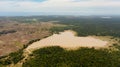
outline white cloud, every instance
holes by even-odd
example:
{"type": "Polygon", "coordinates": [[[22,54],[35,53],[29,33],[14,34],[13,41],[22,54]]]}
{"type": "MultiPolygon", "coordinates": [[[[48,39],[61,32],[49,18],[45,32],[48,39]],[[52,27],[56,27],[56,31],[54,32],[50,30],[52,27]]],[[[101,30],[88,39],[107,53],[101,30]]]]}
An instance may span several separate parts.
{"type": "MultiPolygon", "coordinates": [[[[5,0],[7,1],[3,0],[5,1],[0,1],[0,12],[8,12],[6,11],[11,12],[67,12],[65,11],[72,12],[80,12],[78,11],[83,12],[92,12],[92,10],[96,10],[97,11],[99,9],[100,10],[99,8],[100,6],[103,11],[107,11],[105,8],[109,7],[107,8],[113,7],[113,8],[116,7],[120,7],[120,1],[118,0],[83,0],[85,1],[81,0],[49,0],[42,2],[33,1],[29,0],[23,1],[18,0],[20,1],[14,0],[16,1],[5,0]],[[96,9],[93,8],[95,7],[96,9]],[[98,6],[98,9],[97,8],[98,6]]],[[[120,8],[116,9],[118,8],[114,9],[114,13],[116,11],[120,11],[120,8]]],[[[111,9],[112,12],[112,8],[111,9]]]]}

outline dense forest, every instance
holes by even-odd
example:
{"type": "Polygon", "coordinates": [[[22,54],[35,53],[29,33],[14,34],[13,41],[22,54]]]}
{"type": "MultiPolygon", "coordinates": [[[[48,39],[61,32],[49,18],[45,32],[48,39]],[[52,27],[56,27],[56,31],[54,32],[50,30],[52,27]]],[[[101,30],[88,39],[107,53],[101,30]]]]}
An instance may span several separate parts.
{"type": "Polygon", "coordinates": [[[110,50],[105,49],[101,49],[97,50],[93,48],[81,48],[77,50],[70,50],[68,51],[60,47],[56,46],[54,47],[48,47],[36,50],[36,52],[35,50],[31,56],[30,54],[31,58],[30,59],[26,61],[23,65],[23,67],[118,67],[120,66],[119,62],[120,63],[120,58],[119,54],[120,56],[120,51],[110,52],[108,51],[110,50]]]}
{"type": "Polygon", "coordinates": [[[73,30],[77,32],[78,34],[78,36],[87,36],[91,35],[102,36],[109,36],[120,37],[120,29],[119,31],[120,27],[120,21],[119,17],[117,18],[115,17],[107,19],[99,17],[76,17],[78,18],[73,17],[71,18],[66,18],[68,19],[64,18],[60,19],[58,23],[67,25],[69,26],[63,27],[54,27],[51,29],[53,33],[54,32],[59,32],[65,30],[73,30]]]}

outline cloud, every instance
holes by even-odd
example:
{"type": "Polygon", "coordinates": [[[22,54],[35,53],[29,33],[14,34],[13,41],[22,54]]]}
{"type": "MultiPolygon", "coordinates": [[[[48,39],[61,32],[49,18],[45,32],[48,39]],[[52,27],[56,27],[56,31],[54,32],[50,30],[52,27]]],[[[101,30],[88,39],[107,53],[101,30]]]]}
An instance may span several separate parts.
{"type": "MultiPolygon", "coordinates": [[[[47,1],[45,0],[0,0],[1,1],[37,1],[35,2],[40,1],[47,1]]],[[[51,0],[46,0],[49,1],[51,0]]],[[[57,0],[59,1],[61,0],[57,0]]]]}
{"type": "Polygon", "coordinates": [[[76,13],[80,12],[87,13],[94,12],[98,13],[96,12],[108,12],[108,8],[107,10],[108,7],[110,12],[110,9],[112,13],[112,11],[116,12],[120,11],[120,1],[118,0],[3,0],[5,1],[0,0],[0,12],[78,12],[76,13]],[[114,7],[114,11],[113,9],[114,7]]]}

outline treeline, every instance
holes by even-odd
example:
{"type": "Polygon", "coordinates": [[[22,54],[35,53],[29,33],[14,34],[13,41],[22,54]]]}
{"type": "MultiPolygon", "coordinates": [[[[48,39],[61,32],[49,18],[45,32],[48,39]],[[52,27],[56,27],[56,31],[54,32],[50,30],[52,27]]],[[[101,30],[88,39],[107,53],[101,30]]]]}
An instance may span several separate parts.
{"type": "Polygon", "coordinates": [[[0,66],[4,66],[12,64],[16,64],[17,63],[24,58],[23,54],[23,50],[19,50],[19,51],[11,53],[7,56],[4,57],[0,59],[0,66]]]}
{"type": "Polygon", "coordinates": [[[65,27],[54,27],[50,30],[53,32],[57,32],[70,29],[71,30],[73,30],[77,32],[78,34],[78,36],[87,36],[91,35],[104,36],[109,36],[120,37],[120,29],[119,31],[120,27],[120,17],[113,17],[109,19],[100,18],[100,16],[92,16],[88,17],[90,16],[86,17],[88,16],[84,17],[73,17],[69,16],[71,17],[57,17],[56,20],[60,21],[57,23],[62,24],[69,25],[65,27]]]}
{"type": "Polygon", "coordinates": [[[24,45],[22,49],[25,49],[26,48],[33,43],[38,41],[42,39],[33,39],[35,40],[31,40],[26,44],[24,45]]]}
{"type": "MultiPolygon", "coordinates": [[[[77,32],[78,34],[78,36],[87,36],[91,35],[102,36],[109,36],[120,37],[120,29],[119,31],[120,27],[120,24],[114,24],[108,23],[110,24],[100,23],[88,23],[90,24],[86,23],[80,23],[74,22],[74,24],[72,23],[64,23],[69,26],[63,27],[54,27],[50,29],[50,30],[55,33],[58,32],[56,33],[66,30],[73,30],[77,32]]],[[[62,24],[64,24],[63,22],[62,24]]]]}
{"type": "Polygon", "coordinates": [[[0,35],[12,33],[15,33],[17,31],[13,30],[2,30],[4,31],[0,31],[0,35]]]}
{"type": "Polygon", "coordinates": [[[26,61],[23,65],[23,67],[120,67],[120,51],[118,51],[110,52],[109,50],[105,49],[99,49],[97,50],[93,48],[81,48],[77,50],[70,50],[68,51],[60,47],[56,46],[52,47],[47,47],[39,49],[33,52],[33,54],[32,54],[30,59],[26,61]]]}

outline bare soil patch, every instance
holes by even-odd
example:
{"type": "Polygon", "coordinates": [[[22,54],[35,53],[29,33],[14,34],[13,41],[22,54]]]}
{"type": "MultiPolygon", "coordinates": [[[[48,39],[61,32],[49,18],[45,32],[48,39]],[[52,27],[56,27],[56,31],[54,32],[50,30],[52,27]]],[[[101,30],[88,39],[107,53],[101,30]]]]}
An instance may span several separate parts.
{"type": "Polygon", "coordinates": [[[101,40],[91,36],[85,37],[81,37],[75,36],[76,34],[76,32],[68,30],[68,31],[61,32],[60,34],[54,34],[51,36],[46,38],[34,43],[27,47],[29,48],[25,49],[30,52],[36,49],[37,49],[50,46],[58,46],[68,49],[73,49],[81,47],[91,47],[89,48],[93,47],[98,48],[103,48],[107,47],[108,42],[106,41],[101,40]]]}

